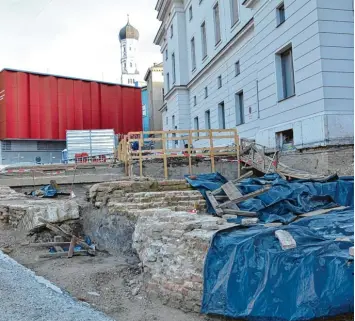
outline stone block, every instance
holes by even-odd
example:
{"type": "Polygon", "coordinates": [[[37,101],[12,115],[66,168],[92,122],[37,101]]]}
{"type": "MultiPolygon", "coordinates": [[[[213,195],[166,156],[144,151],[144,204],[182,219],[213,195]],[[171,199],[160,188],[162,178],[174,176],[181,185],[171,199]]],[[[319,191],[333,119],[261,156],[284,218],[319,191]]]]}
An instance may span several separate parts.
{"type": "Polygon", "coordinates": [[[277,230],[276,232],[275,230],[275,235],[278,239],[280,243],[281,248],[284,250],[286,250],[291,249],[296,247],[296,242],[292,236],[288,231],[284,230],[277,230]]]}

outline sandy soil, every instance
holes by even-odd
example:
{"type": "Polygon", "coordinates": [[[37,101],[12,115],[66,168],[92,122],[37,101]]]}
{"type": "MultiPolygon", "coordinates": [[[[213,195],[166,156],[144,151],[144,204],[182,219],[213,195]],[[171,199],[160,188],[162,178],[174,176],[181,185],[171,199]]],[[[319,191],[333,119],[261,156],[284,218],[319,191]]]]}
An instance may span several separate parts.
{"type": "Polygon", "coordinates": [[[0,248],[18,262],[34,271],[38,275],[43,276],[79,300],[84,301],[116,320],[137,321],[198,321],[211,319],[195,314],[187,314],[182,311],[165,306],[157,300],[148,298],[144,291],[139,291],[137,295],[132,294],[139,286],[143,280],[137,264],[130,259],[112,256],[106,253],[100,253],[94,257],[82,257],[47,259],[38,259],[38,255],[48,250],[35,248],[27,246],[29,238],[0,223],[0,248]]]}

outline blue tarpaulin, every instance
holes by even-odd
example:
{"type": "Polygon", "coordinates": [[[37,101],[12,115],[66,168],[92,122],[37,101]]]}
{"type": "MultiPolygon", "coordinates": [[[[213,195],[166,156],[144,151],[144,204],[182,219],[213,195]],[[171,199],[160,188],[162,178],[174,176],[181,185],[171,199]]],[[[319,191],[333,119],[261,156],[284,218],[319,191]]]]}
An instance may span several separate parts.
{"type": "MultiPolygon", "coordinates": [[[[247,194],[253,192],[262,188],[266,185],[273,185],[270,190],[254,198],[245,201],[238,204],[239,209],[246,211],[258,212],[260,220],[264,222],[279,222],[288,223],[295,219],[295,215],[304,213],[320,209],[330,208],[336,206],[337,204],[345,206],[354,206],[354,200],[353,196],[354,192],[353,178],[346,177],[338,179],[333,177],[331,181],[318,182],[320,181],[302,180],[286,181],[276,174],[269,174],[261,178],[251,178],[243,180],[238,187],[242,194],[247,194]]],[[[207,190],[215,190],[228,181],[219,173],[213,174],[198,174],[194,180],[186,176],[187,181],[195,188],[199,190],[204,196],[207,190]]],[[[206,198],[208,205],[208,212],[212,214],[215,212],[206,198]]]]}
{"type": "MultiPolygon", "coordinates": [[[[41,196],[48,198],[55,197],[57,195],[58,191],[56,188],[51,185],[47,185],[42,187],[41,186],[40,192],[41,190],[41,196]]],[[[37,196],[38,192],[37,191],[33,191],[32,194],[33,196],[37,196]]]]}
{"type": "MultiPolygon", "coordinates": [[[[334,176],[331,180],[323,181],[300,180],[286,181],[274,173],[260,178],[245,179],[238,187],[243,194],[249,193],[261,188],[266,184],[273,185],[269,191],[237,205],[243,210],[258,212],[261,223],[279,221],[289,225],[277,227],[266,227],[262,224],[248,228],[240,228],[236,227],[221,231],[215,234],[205,260],[204,273],[204,288],[201,312],[251,320],[286,320],[290,321],[309,320],[314,318],[354,312],[354,293],[353,258],[349,254],[349,249],[353,244],[354,222],[354,192],[353,177],[338,178],[334,176]],[[286,251],[282,250],[278,240],[275,236],[275,230],[286,229],[296,241],[297,247],[286,251]],[[299,214],[322,208],[329,208],[337,205],[348,206],[343,210],[334,210],[326,214],[299,219],[291,223],[299,214]]],[[[192,185],[203,193],[218,188],[227,181],[219,174],[214,174],[211,188],[208,182],[209,177],[205,175],[198,175],[192,185]]]]}

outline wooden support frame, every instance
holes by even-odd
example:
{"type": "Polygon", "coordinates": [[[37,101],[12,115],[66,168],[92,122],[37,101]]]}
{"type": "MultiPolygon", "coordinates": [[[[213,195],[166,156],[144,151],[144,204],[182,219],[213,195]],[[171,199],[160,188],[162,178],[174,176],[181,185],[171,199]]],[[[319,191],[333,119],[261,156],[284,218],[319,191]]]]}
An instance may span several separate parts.
{"type": "Polygon", "coordinates": [[[143,178],[143,164],[145,160],[159,159],[163,159],[164,173],[165,179],[168,179],[168,158],[184,158],[188,160],[189,174],[193,175],[193,168],[192,166],[194,158],[205,158],[211,160],[211,172],[215,172],[216,168],[216,158],[226,158],[233,157],[237,158],[237,169],[238,177],[240,177],[240,153],[239,138],[236,128],[229,129],[218,129],[184,130],[158,131],[136,132],[131,132],[124,136],[121,140],[118,147],[118,155],[119,159],[125,166],[125,172],[127,176],[132,176],[133,163],[139,162],[139,175],[143,178]],[[158,149],[144,149],[145,143],[161,145],[162,147],[158,149]],[[178,141],[188,145],[187,149],[186,147],[176,148],[175,144],[169,144],[174,141],[178,141]],[[138,149],[134,151],[131,144],[138,141],[138,149]],[[193,147],[193,143],[200,144],[200,147],[193,147]],[[225,145],[225,140],[229,140],[229,144],[225,145]],[[222,140],[220,144],[218,144],[218,140],[222,140]]]}

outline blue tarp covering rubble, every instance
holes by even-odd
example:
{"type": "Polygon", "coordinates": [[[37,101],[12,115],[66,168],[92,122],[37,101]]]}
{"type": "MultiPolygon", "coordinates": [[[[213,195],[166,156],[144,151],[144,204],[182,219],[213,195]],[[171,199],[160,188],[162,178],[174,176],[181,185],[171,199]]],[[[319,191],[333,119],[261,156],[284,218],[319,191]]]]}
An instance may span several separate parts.
{"type": "MultiPolygon", "coordinates": [[[[204,288],[201,312],[207,314],[215,314],[251,320],[303,320],[354,312],[354,273],[353,257],[349,255],[349,248],[353,246],[354,220],[354,190],[353,177],[340,178],[336,176],[324,181],[299,180],[285,181],[276,174],[270,174],[260,178],[251,178],[243,180],[238,187],[243,194],[251,193],[267,184],[273,185],[269,191],[254,198],[238,204],[241,210],[258,212],[261,224],[247,228],[236,227],[221,231],[215,234],[205,260],[204,273],[204,288]],[[275,236],[275,230],[286,229],[296,241],[297,247],[286,251],[282,250],[278,240],[275,236]],[[325,214],[295,220],[299,214],[325,208],[330,208],[339,205],[348,207],[342,210],[333,210],[325,214]],[[286,225],[276,227],[264,227],[265,222],[281,222],[286,225]]],[[[215,190],[227,181],[221,174],[200,174],[194,179],[186,178],[190,183],[204,194],[208,190],[215,190]]]]}

